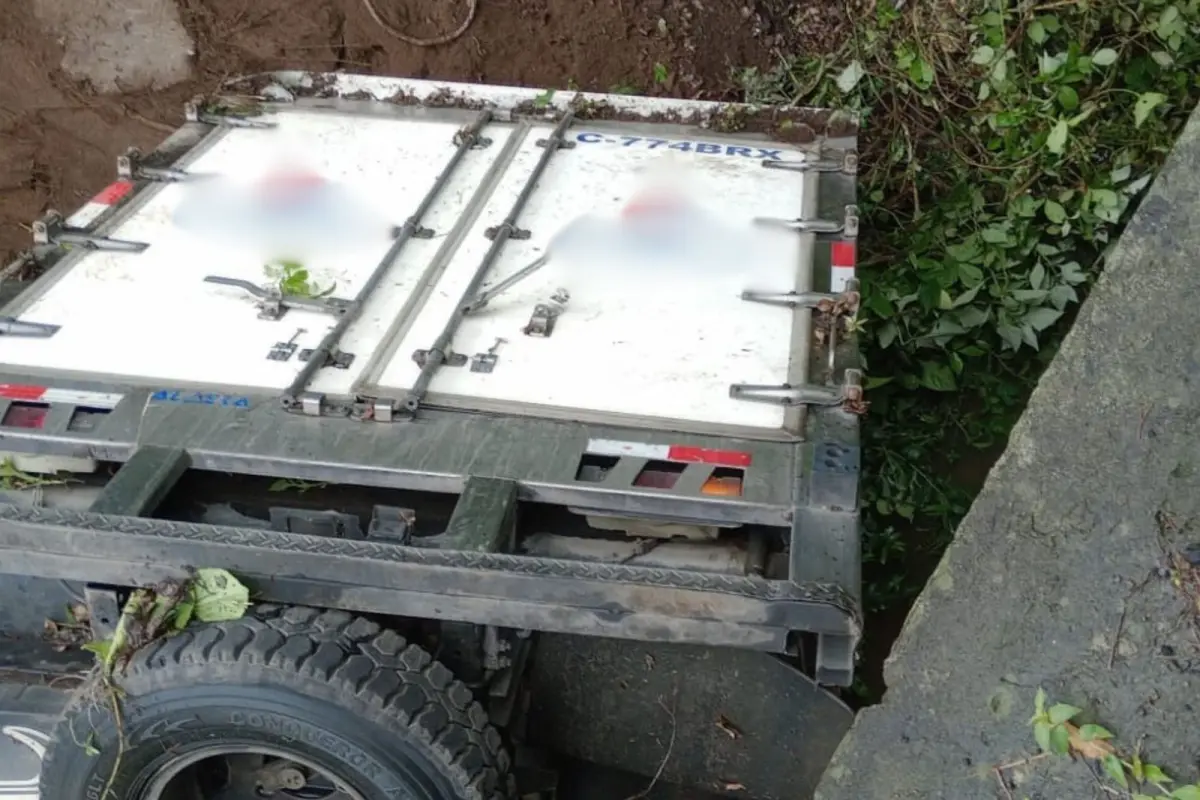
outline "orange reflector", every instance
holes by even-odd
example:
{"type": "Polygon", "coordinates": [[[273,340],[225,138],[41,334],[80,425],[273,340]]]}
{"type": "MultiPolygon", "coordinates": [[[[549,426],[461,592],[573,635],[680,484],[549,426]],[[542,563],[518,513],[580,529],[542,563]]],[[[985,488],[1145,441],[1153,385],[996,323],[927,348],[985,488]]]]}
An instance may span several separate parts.
{"type": "Polygon", "coordinates": [[[709,478],[702,487],[701,494],[720,496],[733,497],[741,496],[742,492],[742,479],[738,477],[714,477],[709,478]]]}

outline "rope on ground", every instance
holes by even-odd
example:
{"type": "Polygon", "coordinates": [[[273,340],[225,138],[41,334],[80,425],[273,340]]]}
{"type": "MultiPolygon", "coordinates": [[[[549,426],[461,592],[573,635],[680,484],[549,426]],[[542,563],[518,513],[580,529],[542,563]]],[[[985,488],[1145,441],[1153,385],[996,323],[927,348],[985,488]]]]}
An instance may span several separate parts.
{"type": "Polygon", "coordinates": [[[362,0],[363,5],[375,23],[394,38],[418,47],[431,47],[446,44],[461,37],[474,21],[477,10],[477,0],[467,0],[467,12],[466,17],[459,27],[450,33],[435,37],[423,39],[411,36],[397,29],[382,19],[372,0],[362,0]]]}

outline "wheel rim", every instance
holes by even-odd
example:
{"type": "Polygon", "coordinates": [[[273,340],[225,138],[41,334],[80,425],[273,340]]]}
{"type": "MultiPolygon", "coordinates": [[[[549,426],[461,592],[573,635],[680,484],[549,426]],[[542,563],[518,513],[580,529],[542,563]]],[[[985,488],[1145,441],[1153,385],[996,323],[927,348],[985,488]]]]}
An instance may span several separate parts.
{"type": "Polygon", "coordinates": [[[201,747],[181,755],[156,769],[144,782],[144,788],[133,795],[140,800],[302,800],[366,800],[345,781],[306,758],[281,749],[258,746],[223,744],[201,747]]]}

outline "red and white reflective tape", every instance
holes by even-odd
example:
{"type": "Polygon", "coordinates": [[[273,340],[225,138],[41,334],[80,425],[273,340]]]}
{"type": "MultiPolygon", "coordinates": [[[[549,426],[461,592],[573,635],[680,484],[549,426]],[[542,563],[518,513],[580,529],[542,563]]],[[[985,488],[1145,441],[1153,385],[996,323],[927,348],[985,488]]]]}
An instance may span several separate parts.
{"type": "Polygon", "coordinates": [[[856,259],[856,241],[836,241],[831,244],[831,292],[836,294],[844,291],[849,280],[855,277],[856,259]]]}
{"type": "Polygon", "coordinates": [[[133,190],[134,186],[132,182],[122,180],[113,183],[97,194],[92,199],[67,219],[67,226],[73,228],[86,228],[114,205],[121,201],[133,190]]]}
{"type": "Polygon", "coordinates": [[[750,466],[752,458],[751,454],[747,452],[678,445],[662,445],[603,439],[590,439],[585,450],[589,454],[616,457],[626,456],[656,460],[686,463],[702,463],[720,466],[745,468],[750,466]]]}
{"type": "Polygon", "coordinates": [[[116,407],[123,398],[123,394],[70,389],[64,389],[34,385],[0,384],[0,399],[29,403],[50,404],[60,403],[93,408],[110,410],[116,407]]]}

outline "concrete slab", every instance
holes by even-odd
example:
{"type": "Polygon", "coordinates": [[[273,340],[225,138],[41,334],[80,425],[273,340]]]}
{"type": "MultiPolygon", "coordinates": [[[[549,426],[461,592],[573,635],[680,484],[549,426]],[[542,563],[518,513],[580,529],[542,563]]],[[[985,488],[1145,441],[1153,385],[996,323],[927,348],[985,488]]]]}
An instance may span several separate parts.
{"type": "Polygon", "coordinates": [[[165,88],[190,78],[194,44],[182,23],[175,0],[35,0],[33,6],[36,15],[48,33],[58,38],[64,49],[62,68],[72,78],[88,81],[101,94],[165,88]]]}
{"type": "Polygon", "coordinates": [[[1115,731],[1118,745],[1129,750],[1144,737],[1145,756],[1182,781],[1197,781],[1200,750],[1200,646],[1194,609],[1164,574],[1164,548],[1184,548],[1200,539],[1200,349],[1196,317],[1200,304],[1200,225],[1200,116],[1193,115],[1171,158],[1108,261],[1107,269],[1013,432],[1008,446],[912,613],[884,670],[889,690],[882,705],[863,711],[837,752],[816,793],[818,800],[880,800],[905,798],[1071,800],[1106,796],[1083,762],[1049,757],[1009,771],[1011,786],[1002,789],[992,768],[1037,752],[1028,722],[1039,685],[1055,700],[1083,707],[1089,718],[1115,731]]]}

